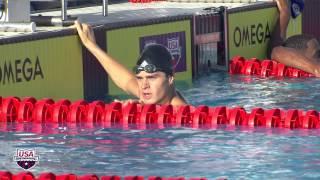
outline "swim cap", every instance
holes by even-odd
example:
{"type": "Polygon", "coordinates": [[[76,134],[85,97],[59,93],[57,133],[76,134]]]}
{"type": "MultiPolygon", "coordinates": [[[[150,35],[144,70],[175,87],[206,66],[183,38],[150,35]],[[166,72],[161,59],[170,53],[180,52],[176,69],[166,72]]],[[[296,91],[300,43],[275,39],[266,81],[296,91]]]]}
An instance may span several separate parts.
{"type": "Polygon", "coordinates": [[[173,75],[172,58],[171,53],[169,52],[167,48],[159,44],[152,44],[147,46],[146,46],[144,50],[142,52],[136,64],[137,65],[135,68],[135,73],[138,73],[142,71],[147,71],[145,72],[152,73],[158,71],[164,72],[168,75],[173,75]]]}
{"type": "Polygon", "coordinates": [[[294,19],[295,18],[300,15],[304,8],[304,0],[291,0],[291,8],[290,6],[291,11],[291,15],[294,19]]]}

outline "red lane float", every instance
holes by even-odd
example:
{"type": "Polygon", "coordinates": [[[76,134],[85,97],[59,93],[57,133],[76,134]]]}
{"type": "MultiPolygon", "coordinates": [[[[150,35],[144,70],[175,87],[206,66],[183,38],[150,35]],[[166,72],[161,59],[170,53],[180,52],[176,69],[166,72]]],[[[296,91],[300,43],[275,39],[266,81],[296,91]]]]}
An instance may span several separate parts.
{"type": "Polygon", "coordinates": [[[187,105],[175,107],[171,105],[145,105],[134,103],[129,103],[124,105],[119,102],[114,102],[107,104],[101,101],[96,101],[89,103],[83,100],[79,100],[72,103],[66,99],[62,99],[55,102],[52,99],[46,98],[38,100],[32,97],[23,98],[22,100],[16,97],[0,97],[0,128],[3,129],[9,124],[22,124],[15,129],[23,130],[25,122],[31,123],[35,129],[40,128],[39,124],[48,124],[56,126],[66,126],[76,128],[79,126],[87,128],[99,127],[103,127],[107,128],[119,126],[126,128],[132,125],[136,126],[142,129],[151,126],[158,128],[171,127],[190,127],[195,128],[210,127],[214,127],[218,125],[258,127],[271,127],[295,129],[297,128],[314,129],[320,129],[319,112],[312,110],[306,111],[294,109],[287,110],[273,109],[268,110],[261,108],[253,108],[251,112],[247,112],[243,107],[233,107],[229,108],[224,106],[216,107],[210,107],[202,105],[197,107],[187,105]]]}
{"type": "Polygon", "coordinates": [[[176,114],[175,123],[176,126],[182,126],[180,125],[189,126],[187,125],[192,124],[192,115],[191,113],[194,108],[188,105],[183,105],[185,106],[175,107],[176,110],[175,113],[176,114]]]}
{"type": "Polygon", "coordinates": [[[205,125],[210,124],[209,121],[210,121],[209,116],[210,112],[210,108],[208,106],[204,106],[202,105],[195,108],[195,109],[192,114],[193,114],[192,125],[192,127],[197,128],[200,126],[198,125],[205,125]]]}
{"type": "Polygon", "coordinates": [[[36,104],[36,99],[32,97],[26,97],[28,98],[24,98],[20,103],[18,109],[19,109],[18,114],[17,120],[20,122],[26,121],[27,122],[31,122],[33,118],[32,116],[34,108],[35,102],[36,104]]]}
{"type": "Polygon", "coordinates": [[[8,97],[3,99],[2,100],[1,105],[0,110],[1,108],[0,115],[0,122],[12,122],[17,120],[17,116],[20,102],[20,99],[16,97],[8,97]]]}
{"type": "Polygon", "coordinates": [[[67,120],[68,123],[85,123],[87,120],[87,108],[88,104],[87,102],[83,100],[79,100],[71,104],[69,108],[71,108],[70,109],[67,116],[68,117],[67,120]]]}
{"type": "Polygon", "coordinates": [[[69,100],[65,99],[61,99],[53,105],[52,116],[51,122],[53,123],[57,123],[62,124],[66,123],[68,115],[68,113],[70,109],[69,108],[71,104],[71,102],[69,100]]]}
{"type": "Polygon", "coordinates": [[[259,126],[266,126],[266,122],[265,119],[266,119],[264,115],[264,109],[260,108],[254,108],[250,114],[249,113],[248,120],[248,126],[252,127],[259,126]]]}
{"type": "Polygon", "coordinates": [[[243,108],[239,107],[235,107],[235,108],[230,109],[228,113],[228,119],[227,124],[233,125],[236,126],[243,125],[247,125],[247,120],[248,116],[246,112],[243,108]]]}
{"type": "Polygon", "coordinates": [[[38,101],[36,102],[34,106],[33,115],[33,122],[41,123],[44,122],[50,122],[52,117],[52,107],[54,103],[53,99],[45,98],[38,101]]]}
{"type": "Polygon", "coordinates": [[[218,106],[220,107],[210,108],[209,112],[210,110],[211,119],[210,119],[207,121],[211,124],[209,125],[212,125],[227,124],[228,120],[227,113],[228,115],[227,110],[227,108],[223,106],[218,106]]]}
{"type": "Polygon", "coordinates": [[[109,127],[113,124],[120,123],[122,119],[122,104],[119,102],[112,102],[112,103],[105,106],[106,107],[105,109],[104,116],[102,117],[105,122],[107,126],[108,127],[109,127]]]}
{"type": "Polygon", "coordinates": [[[279,109],[270,109],[272,110],[267,110],[265,113],[266,128],[267,127],[269,128],[274,127],[282,127],[282,114],[283,114],[281,110],[279,109]]]}
{"type": "Polygon", "coordinates": [[[313,110],[309,110],[309,112],[308,110],[305,116],[302,116],[302,128],[310,129],[313,128],[319,128],[320,124],[319,117],[319,113],[317,111],[313,110]]]}
{"type": "MultiPolygon", "coordinates": [[[[0,179],[3,180],[100,180],[98,179],[105,180],[156,180],[188,180],[187,178],[183,177],[167,177],[151,176],[147,178],[146,178],[142,176],[127,176],[123,177],[115,175],[111,176],[102,176],[100,177],[94,174],[90,174],[80,175],[78,176],[74,174],[69,174],[55,175],[54,173],[48,172],[40,173],[38,177],[37,177],[30,172],[22,172],[15,174],[10,173],[12,172],[6,171],[0,171],[0,179]]],[[[208,180],[205,178],[189,178],[189,180],[208,180]]]]}
{"type": "Polygon", "coordinates": [[[277,62],[273,60],[260,60],[256,58],[252,58],[247,60],[243,57],[239,56],[234,56],[231,61],[230,59],[229,66],[229,73],[232,74],[237,74],[254,75],[262,77],[268,77],[272,76],[279,77],[290,77],[294,78],[305,77],[313,77],[315,76],[311,74],[295,68],[284,66],[286,65],[277,62]]]}

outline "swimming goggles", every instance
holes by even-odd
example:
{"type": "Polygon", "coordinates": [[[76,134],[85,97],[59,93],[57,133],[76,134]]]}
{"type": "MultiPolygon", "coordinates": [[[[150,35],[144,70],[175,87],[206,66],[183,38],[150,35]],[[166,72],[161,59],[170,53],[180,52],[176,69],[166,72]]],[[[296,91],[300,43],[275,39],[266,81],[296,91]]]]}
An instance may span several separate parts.
{"type": "Polygon", "coordinates": [[[134,72],[137,74],[141,72],[142,71],[144,71],[148,73],[154,73],[158,71],[160,71],[164,72],[164,70],[160,68],[158,68],[154,65],[152,64],[148,64],[144,66],[137,66],[134,68],[134,72]]]}

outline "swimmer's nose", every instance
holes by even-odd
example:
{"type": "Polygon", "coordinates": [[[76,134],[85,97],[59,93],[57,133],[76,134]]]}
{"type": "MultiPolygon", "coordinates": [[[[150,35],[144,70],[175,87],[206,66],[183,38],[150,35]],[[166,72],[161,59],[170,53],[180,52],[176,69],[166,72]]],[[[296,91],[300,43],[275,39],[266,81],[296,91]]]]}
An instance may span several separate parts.
{"type": "Polygon", "coordinates": [[[144,79],[143,81],[142,88],[145,89],[149,88],[150,86],[150,85],[147,79],[144,79]]]}

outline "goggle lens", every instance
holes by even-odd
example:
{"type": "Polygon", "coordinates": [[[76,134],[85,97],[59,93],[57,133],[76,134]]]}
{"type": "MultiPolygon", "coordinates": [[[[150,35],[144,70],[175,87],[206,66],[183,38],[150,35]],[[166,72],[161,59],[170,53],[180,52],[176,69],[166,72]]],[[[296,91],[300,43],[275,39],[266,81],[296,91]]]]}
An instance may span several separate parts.
{"type": "Polygon", "coordinates": [[[143,67],[139,66],[135,67],[134,71],[135,71],[136,74],[141,73],[139,72],[144,71],[148,73],[154,73],[158,71],[162,71],[160,70],[162,69],[156,68],[156,66],[152,64],[148,64],[143,67]]]}

